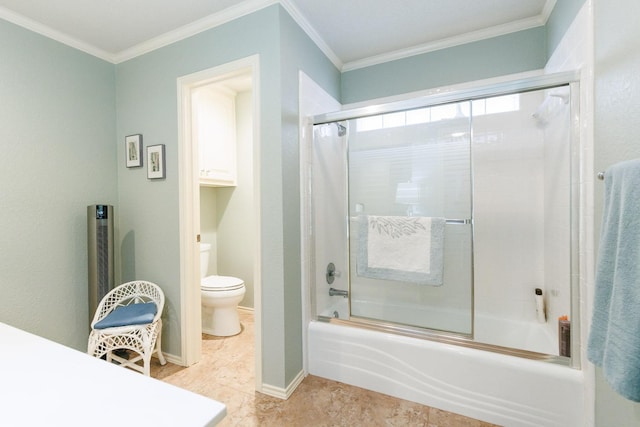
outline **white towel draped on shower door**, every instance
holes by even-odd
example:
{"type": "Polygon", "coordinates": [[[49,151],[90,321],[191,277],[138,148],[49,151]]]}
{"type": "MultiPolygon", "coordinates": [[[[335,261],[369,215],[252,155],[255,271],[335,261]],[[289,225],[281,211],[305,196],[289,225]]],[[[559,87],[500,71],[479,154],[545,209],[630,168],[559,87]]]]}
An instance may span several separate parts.
{"type": "Polygon", "coordinates": [[[445,219],[428,217],[384,216],[371,216],[361,215],[359,219],[359,243],[357,263],[357,272],[359,276],[385,280],[390,280],[414,283],[426,285],[439,286],[443,284],[443,267],[444,233],[445,219]]]}

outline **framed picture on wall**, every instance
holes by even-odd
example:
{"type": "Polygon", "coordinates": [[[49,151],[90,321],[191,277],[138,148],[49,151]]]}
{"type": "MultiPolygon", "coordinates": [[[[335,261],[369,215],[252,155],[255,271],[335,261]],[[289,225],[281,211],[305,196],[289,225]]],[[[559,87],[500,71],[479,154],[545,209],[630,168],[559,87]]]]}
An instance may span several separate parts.
{"type": "Polygon", "coordinates": [[[141,167],[143,163],[142,156],[143,153],[142,148],[142,134],[133,134],[125,137],[125,144],[126,164],[126,168],[141,167]]]}
{"type": "Polygon", "coordinates": [[[164,179],[166,175],[165,172],[165,144],[147,146],[147,179],[164,179]]]}

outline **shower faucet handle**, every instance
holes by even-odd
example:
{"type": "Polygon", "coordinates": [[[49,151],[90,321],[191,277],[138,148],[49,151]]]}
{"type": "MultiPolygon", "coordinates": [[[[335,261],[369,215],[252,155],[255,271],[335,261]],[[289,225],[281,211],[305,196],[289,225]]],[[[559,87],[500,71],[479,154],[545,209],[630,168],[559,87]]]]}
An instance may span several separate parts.
{"type": "Polygon", "coordinates": [[[341,296],[345,298],[349,297],[348,296],[348,291],[346,290],[341,290],[331,287],[329,290],[329,295],[332,296],[341,296]]]}
{"type": "Polygon", "coordinates": [[[328,284],[332,284],[335,278],[341,276],[341,272],[336,270],[335,267],[334,262],[333,264],[332,262],[328,264],[326,271],[326,280],[328,284]]]}

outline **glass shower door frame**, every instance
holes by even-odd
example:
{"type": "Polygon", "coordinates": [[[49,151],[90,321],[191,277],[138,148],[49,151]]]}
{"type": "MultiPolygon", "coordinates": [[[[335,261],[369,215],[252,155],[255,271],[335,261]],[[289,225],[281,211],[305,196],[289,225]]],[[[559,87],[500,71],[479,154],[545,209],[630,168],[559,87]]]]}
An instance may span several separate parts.
{"type": "MultiPolygon", "coordinates": [[[[580,210],[582,203],[580,196],[581,189],[580,154],[580,72],[566,72],[506,81],[469,88],[427,91],[424,95],[405,100],[370,106],[347,109],[337,112],[319,115],[311,118],[314,125],[370,116],[379,114],[461,101],[478,99],[569,85],[571,89],[571,139],[570,143],[571,157],[570,173],[571,177],[571,252],[570,256],[571,270],[570,286],[571,290],[571,318],[580,320],[580,300],[579,296],[580,280],[580,231],[583,226],[580,222],[580,210]]],[[[484,350],[526,358],[547,361],[576,368],[580,368],[580,321],[572,322],[572,356],[568,358],[487,344],[473,341],[473,328],[471,334],[450,333],[390,323],[350,317],[351,308],[349,304],[349,319],[318,316],[318,320],[325,320],[333,323],[364,328],[484,350]]],[[[348,173],[348,163],[344,163],[348,173]]],[[[350,221],[347,213],[345,220],[350,221]]],[[[473,223],[472,225],[472,243],[473,241],[473,223]]],[[[348,265],[349,270],[354,266],[348,265]]]]}
{"type": "MultiPolygon", "coordinates": [[[[473,258],[471,125],[471,101],[466,100],[394,113],[391,117],[408,119],[406,124],[370,129],[358,119],[350,121],[346,164],[348,213],[349,293],[349,318],[388,323],[452,333],[467,337],[473,337],[473,258]],[[370,239],[406,252],[406,256],[391,261],[381,252],[382,258],[366,255],[381,248],[370,243],[370,239]],[[431,226],[431,236],[420,228],[438,222],[445,219],[444,228],[431,226]],[[411,257],[411,253],[430,252],[435,258],[411,257]],[[371,228],[372,221],[385,223],[383,227],[371,228]],[[437,243],[439,232],[443,233],[442,243],[437,243]],[[396,246],[399,240],[412,243],[396,246]],[[394,230],[390,236],[385,230],[394,230]],[[437,271],[443,271],[442,278],[437,271]]],[[[377,115],[367,120],[385,122],[389,116],[377,115]]]]}

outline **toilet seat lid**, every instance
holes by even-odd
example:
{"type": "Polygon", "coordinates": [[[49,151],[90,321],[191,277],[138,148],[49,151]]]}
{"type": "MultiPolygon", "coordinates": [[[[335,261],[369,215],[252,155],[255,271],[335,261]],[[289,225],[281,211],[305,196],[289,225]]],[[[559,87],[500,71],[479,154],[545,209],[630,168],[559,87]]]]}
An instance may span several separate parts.
{"type": "Polygon", "coordinates": [[[238,289],[244,286],[244,282],[240,279],[235,277],[227,276],[223,276],[211,275],[213,276],[208,276],[202,279],[201,283],[201,287],[203,290],[216,291],[233,290],[238,289]]]}

